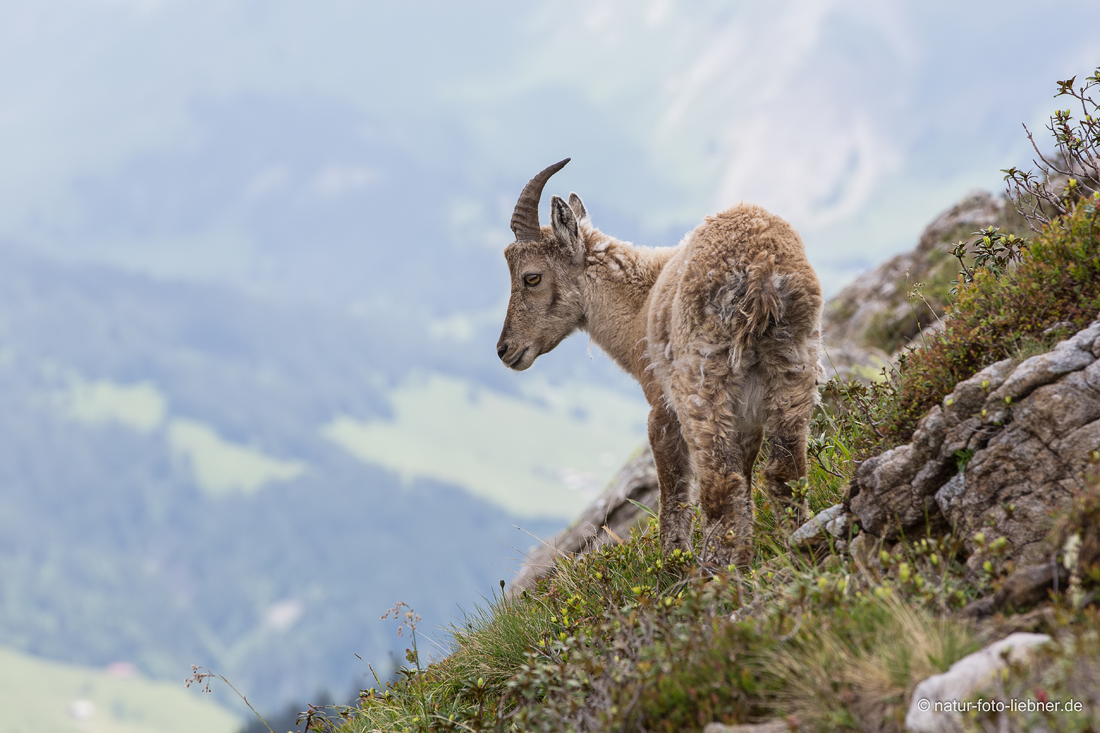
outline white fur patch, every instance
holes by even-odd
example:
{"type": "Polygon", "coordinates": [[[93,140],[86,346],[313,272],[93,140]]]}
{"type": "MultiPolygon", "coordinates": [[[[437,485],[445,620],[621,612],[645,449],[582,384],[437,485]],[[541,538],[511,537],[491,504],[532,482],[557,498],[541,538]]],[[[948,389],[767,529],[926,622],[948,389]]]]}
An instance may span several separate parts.
{"type": "Polygon", "coordinates": [[[749,372],[741,382],[740,415],[746,424],[745,427],[750,429],[763,425],[766,417],[764,410],[765,385],[759,374],[749,372]]]}

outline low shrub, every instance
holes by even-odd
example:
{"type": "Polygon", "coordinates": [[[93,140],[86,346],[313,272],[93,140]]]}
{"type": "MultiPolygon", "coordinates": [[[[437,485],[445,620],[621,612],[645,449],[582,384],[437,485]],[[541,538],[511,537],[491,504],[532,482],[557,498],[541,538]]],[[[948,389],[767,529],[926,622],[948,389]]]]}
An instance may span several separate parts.
{"type": "Polygon", "coordinates": [[[1097,211],[1100,195],[1075,204],[1057,226],[1048,227],[1032,240],[1016,267],[999,271],[974,269],[969,284],[961,284],[942,331],[934,336],[924,348],[904,354],[891,378],[897,397],[884,413],[878,431],[884,445],[874,445],[873,450],[908,441],[919,419],[950,392],[956,384],[998,360],[1015,357],[1025,348],[1045,350],[1067,335],[1086,326],[1100,314],[1100,215],[1097,211]]]}

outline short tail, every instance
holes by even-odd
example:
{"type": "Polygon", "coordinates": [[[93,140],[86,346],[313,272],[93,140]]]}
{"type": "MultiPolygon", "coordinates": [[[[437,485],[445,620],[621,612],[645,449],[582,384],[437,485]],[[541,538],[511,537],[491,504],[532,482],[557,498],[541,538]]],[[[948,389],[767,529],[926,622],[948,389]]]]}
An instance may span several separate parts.
{"type": "Polygon", "coordinates": [[[739,305],[740,314],[744,319],[741,330],[742,339],[746,341],[753,337],[761,336],[770,323],[778,322],[782,317],[784,306],[774,275],[775,258],[766,251],[761,251],[745,270],[744,293],[739,305]]]}

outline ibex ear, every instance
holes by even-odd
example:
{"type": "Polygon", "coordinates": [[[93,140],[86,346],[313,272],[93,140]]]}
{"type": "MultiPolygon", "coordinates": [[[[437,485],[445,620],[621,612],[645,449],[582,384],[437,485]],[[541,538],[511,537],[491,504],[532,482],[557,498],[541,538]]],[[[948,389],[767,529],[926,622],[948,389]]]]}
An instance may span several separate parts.
{"type": "Polygon", "coordinates": [[[581,199],[576,193],[571,192],[569,196],[568,202],[571,209],[575,215],[579,223],[583,223],[589,216],[581,199]]]}
{"type": "Polygon", "coordinates": [[[552,229],[557,240],[567,255],[574,261],[580,259],[583,253],[577,219],[573,211],[561,197],[554,195],[551,199],[551,221],[552,229]]]}

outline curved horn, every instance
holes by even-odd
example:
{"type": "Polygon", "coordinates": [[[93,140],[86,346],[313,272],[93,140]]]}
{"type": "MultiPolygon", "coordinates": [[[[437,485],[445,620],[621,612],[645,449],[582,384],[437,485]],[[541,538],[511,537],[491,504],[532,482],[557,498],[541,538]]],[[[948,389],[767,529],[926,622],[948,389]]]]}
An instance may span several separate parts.
{"type": "Polygon", "coordinates": [[[538,208],[544,186],[550,177],[562,168],[569,162],[571,158],[567,158],[546,168],[531,179],[524,188],[515,207],[510,226],[516,237],[516,241],[538,241],[541,237],[541,229],[538,216],[538,208]]]}

